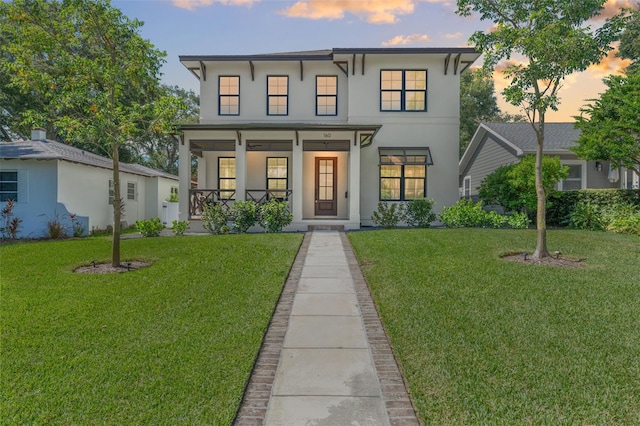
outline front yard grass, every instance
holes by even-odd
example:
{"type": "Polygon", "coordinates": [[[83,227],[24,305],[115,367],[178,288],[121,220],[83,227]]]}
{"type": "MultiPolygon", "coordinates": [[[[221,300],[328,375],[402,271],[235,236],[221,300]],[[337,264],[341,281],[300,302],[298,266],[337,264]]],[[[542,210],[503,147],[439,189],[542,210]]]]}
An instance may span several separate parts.
{"type": "Polygon", "coordinates": [[[548,231],[549,249],[584,259],[589,266],[582,268],[563,268],[529,265],[501,260],[500,255],[510,251],[534,251],[535,231],[468,229],[452,230],[428,229],[424,230],[397,230],[349,233],[349,237],[370,287],[406,380],[419,416],[424,424],[534,424],[619,425],[640,424],[640,240],[637,236],[581,231],[548,231]]]}
{"type": "Polygon", "coordinates": [[[153,262],[152,266],[131,272],[101,275],[73,273],[75,267],[93,260],[108,261],[110,242],[104,237],[70,241],[12,244],[0,247],[1,277],[1,329],[2,337],[0,407],[4,424],[200,424],[229,425],[233,420],[270,318],[302,238],[295,234],[208,236],[122,240],[123,260],[144,260],[153,262]]]}

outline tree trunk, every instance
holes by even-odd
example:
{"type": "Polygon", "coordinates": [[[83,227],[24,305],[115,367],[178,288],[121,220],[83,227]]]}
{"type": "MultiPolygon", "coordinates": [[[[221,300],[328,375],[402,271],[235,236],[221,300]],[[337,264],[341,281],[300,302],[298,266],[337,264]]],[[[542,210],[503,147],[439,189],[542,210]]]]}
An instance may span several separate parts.
{"type": "Polygon", "coordinates": [[[536,250],[531,257],[538,259],[550,256],[547,248],[546,229],[546,196],[543,184],[542,164],[543,156],[544,134],[544,117],[541,113],[540,117],[539,128],[536,130],[534,126],[537,138],[537,144],[535,170],[535,183],[537,199],[537,237],[536,250]]]}
{"type": "Polygon", "coordinates": [[[114,142],[112,146],[113,176],[114,197],[113,200],[113,216],[114,220],[113,225],[112,252],[112,258],[111,262],[113,267],[120,267],[120,243],[121,229],[120,222],[121,224],[122,201],[120,193],[119,159],[118,144],[114,142]]]}

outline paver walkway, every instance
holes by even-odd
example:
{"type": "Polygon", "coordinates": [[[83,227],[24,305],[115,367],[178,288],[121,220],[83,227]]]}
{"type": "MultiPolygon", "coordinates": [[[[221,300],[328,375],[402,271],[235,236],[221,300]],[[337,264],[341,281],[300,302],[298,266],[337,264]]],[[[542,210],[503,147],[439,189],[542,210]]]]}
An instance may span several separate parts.
{"type": "Polygon", "coordinates": [[[339,231],[315,231],[306,235],[289,277],[266,336],[235,423],[239,426],[252,425],[294,426],[303,425],[371,425],[419,425],[401,376],[367,288],[346,236],[339,231]]]}

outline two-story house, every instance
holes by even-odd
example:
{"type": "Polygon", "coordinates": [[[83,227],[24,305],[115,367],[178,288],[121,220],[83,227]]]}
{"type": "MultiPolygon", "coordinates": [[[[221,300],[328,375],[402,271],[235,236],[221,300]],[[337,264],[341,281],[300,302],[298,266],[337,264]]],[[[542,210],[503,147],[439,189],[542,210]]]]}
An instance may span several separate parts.
{"type": "Polygon", "coordinates": [[[294,218],[289,230],[307,230],[310,225],[330,225],[352,229],[372,225],[371,216],[380,201],[397,202],[424,197],[435,199],[437,211],[458,201],[459,92],[460,74],[480,56],[474,48],[338,48],[329,50],[253,55],[215,55],[181,56],[180,61],[200,82],[200,124],[183,125],[180,143],[180,193],[190,195],[181,199],[181,219],[197,220],[204,202],[210,200],[228,205],[236,200],[254,200],[262,202],[272,197],[288,201],[294,218]],[[191,188],[191,153],[198,156],[197,188],[191,188]]]}

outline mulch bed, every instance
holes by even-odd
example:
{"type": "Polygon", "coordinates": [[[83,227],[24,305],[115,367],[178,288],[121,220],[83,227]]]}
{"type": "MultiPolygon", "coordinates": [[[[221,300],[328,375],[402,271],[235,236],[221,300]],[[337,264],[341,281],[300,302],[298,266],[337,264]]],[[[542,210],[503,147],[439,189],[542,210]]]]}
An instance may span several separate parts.
{"type": "Polygon", "coordinates": [[[75,273],[97,274],[120,273],[125,272],[132,271],[149,266],[152,263],[141,261],[132,261],[130,262],[125,262],[121,263],[119,267],[114,267],[109,263],[98,263],[79,267],[74,270],[75,273]]]}
{"type": "Polygon", "coordinates": [[[552,256],[539,259],[534,259],[529,255],[525,257],[520,253],[512,253],[502,257],[503,260],[528,264],[544,266],[563,267],[575,268],[576,267],[585,267],[587,264],[581,259],[573,259],[565,257],[561,255],[556,257],[552,256]]]}

